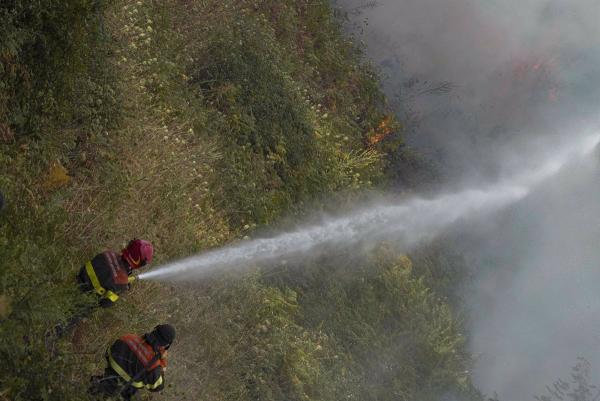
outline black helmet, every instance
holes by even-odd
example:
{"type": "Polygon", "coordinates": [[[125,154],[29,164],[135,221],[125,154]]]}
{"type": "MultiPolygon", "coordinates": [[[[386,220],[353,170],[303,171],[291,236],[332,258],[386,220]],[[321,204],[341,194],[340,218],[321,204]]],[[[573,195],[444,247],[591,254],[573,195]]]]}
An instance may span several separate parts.
{"type": "Polygon", "coordinates": [[[168,324],[163,324],[156,326],[153,332],[155,335],[156,340],[158,345],[167,347],[171,345],[175,338],[176,334],[175,328],[168,324]]]}

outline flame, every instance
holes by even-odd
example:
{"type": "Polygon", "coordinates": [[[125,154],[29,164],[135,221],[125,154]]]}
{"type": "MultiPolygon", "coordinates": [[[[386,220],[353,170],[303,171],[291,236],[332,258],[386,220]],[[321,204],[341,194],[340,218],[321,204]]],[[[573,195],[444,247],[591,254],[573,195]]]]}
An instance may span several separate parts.
{"type": "Polygon", "coordinates": [[[513,71],[513,78],[521,84],[528,82],[532,85],[537,85],[537,89],[531,89],[534,90],[545,90],[547,101],[554,103],[559,100],[559,90],[553,79],[555,72],[556,66],[553,58],[541,59],[537,59],[522,61],[516,64],[513,71]]]}
{"type": "Polygon", "coordinates": [[[530,72],[537,73],[551,73],[553,69],[553,59],[542,60],[538,59],[537,60],[533,59],[535,60],[522,61],[516,64],[514,68],[514,76],[518,79],[526,79],[530,72]]]}
{"type": "Polygon", "coordinates": [[[380,142],[393,132],[392,124],[393,124],[393,115],[388,115],[380,122],[376,128],[371,130],[369,135],[367,139],[369,146],[372,146],[380,142]]]}

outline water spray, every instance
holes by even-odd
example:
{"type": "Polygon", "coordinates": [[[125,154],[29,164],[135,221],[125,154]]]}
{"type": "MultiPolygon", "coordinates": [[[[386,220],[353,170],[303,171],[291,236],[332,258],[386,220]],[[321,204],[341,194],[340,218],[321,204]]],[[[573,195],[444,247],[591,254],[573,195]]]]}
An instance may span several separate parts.
{"type": "Polygon", "coordinates": [[[600,134],[594,134],[573,141],[559,150],[548,160],[529,172],[500,182],[495,185],[445,194],[431,199],[419,198],[405,199],[396,204],[385,202],[366,208],[359,208],[342,216],[324,219],[318,224],[298,228],[272,237],[244,241],[166,264],[151,271],[140,274],[138,279],[168,279],[176,281],[197,279],[219,270],[240,270],[255,265],[272,266],[284,259],[308,255],[313,256],[317,253],[355,246],[366,241],[372,244],[385,240],[394,240],[402,251],[408,251],[418,244],[431,240],[459,220],[477,215],[481,216],[501,209],[526,197],[536,186],[555,175],[568,164],[588,156],[600,144],[600,134]]]}

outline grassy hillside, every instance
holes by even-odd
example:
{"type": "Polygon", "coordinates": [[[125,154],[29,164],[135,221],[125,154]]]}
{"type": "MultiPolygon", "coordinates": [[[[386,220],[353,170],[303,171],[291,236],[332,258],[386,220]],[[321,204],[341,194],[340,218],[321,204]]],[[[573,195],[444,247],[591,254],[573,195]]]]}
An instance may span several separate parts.
{"type": "Polygon", "coordinates": [[[171,354],[166,390],[152,399],[179,400],[425,400],[439,394],[478,398],[470,383],[461,324],[430,280],[445,266],[381,250],[348,268],[346,262],[331,260],[278,275],[276,280],[255,269],[240,277],[216,277],[190,287],[141,282],[112,309],[98,311],[55,344],[48,332],[91,300],[74,289],[73,276],[83,262],[105,248],[119,249],[133,236],[149,239],[156,245],[156,264],[239,239],[286,216],[301,216],[309,208],[332,208],[332,203],[355,198],[360,190],[386,186],[390,177],[400,177],[401,160],[413,157],[403,146],[399,125],[386,107],[375,73],[343,32],[327,1],[222,0],[184,1],[72,0],[37,2],[13,0],[0,5],[0,189],[7,197],[7,206],[0,216],[0,357],[0,400],[85,400],[89,376],[102,370],[105,347],[126,331],[142,332],[165,320],[174,324],[180,334],[171,354]]]}

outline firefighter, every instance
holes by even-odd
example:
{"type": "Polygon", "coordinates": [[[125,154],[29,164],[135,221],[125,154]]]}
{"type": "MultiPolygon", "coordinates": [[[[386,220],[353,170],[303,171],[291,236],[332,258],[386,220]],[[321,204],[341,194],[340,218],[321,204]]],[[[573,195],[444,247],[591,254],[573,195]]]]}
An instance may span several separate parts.
{"type": "Polygon", "coordinates": [[[149,241],[138,239],[134,239],[129,242],[127,246],[120,255],[112,251],[106,251],[97,255],[90,261],[86,262],[77,275],[77,280],[83,292],[93,292],[97,294],[100,306],[105,307],[110,307],[118,300],[119,294],[129,289],[131,283],[135,277],[131,275],[134,270],[151,263],[153,255],[153,246],[149,241]]]}
{"type": "Polygon", "coordinates": [[[164,374],[167,364],[167,351],[175,338],[175,328],[168,324],[162,324],[155,327],[153,331],[142,336],[131,334],[122,336],[111,345],[105,354],[107,365],[103,376],[92,376],[89,393],[93,395],[101,395],[105,397],[111,397],[120,395],[123,399],[128,400],[140,389],[146,389],[152,392],[161,391],[164,387],[164,374]]]}
{"type": "MultiPolygon", "coordinates": [[[[77,274],[76,279],[83,292],[95,293],[98,299],[98,304],[102,307],[111,307],[119,298],[119,294],[129,289],[134,279],[132,271],[151,263],[153,255],[153,246],[149,241],[138,239],[132,239],[120,255],[112,251],[106,251],[97,255],[90,261],[86,262],[77,274]]],[[[70,332],[80,321],[90,315],[96,306],[85,303],[78,306],[75,314],[65,322],[57,325],[46,333],[46,347],[53,352],[55,346],[54,341],[70,332]]]]}

